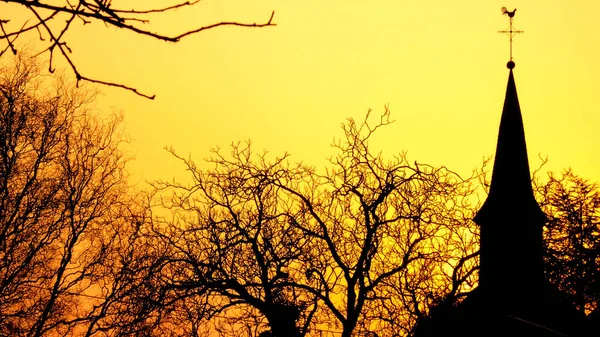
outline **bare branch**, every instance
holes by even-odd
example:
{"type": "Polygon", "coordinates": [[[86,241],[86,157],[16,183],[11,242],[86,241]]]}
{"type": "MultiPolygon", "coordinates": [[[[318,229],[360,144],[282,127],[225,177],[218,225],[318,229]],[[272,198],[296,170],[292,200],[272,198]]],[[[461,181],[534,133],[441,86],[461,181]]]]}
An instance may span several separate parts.
{"type": "Polygon", "coordinates": [[[42,51],[49,53],[50,72],[52,72],[53,51],[57,46],[61,55],[68,63],[78,82],[85,81],[125,89],[145,98],[154,99],[155,95],[144,94],[135,88],[118,82],[109,81],[92,78],[81,74],[68,54],[72,53],[65,40],[65,34],[71,27],[72,21],[76,18],[81,19],[84,24],[95,22],[101,22],[107,25],[156,39],[169,42],[179,42],[182,38],[221,26],[232,26],[258,28],[277,25],[273,23],[274,11],[266,23],[248,23],[233,21],[224,21],[200,27],[171,36],[151,31],[143,26],[150,22],[149,18],[150,14],[170,12],[185,7],[196,5],[199,1],[187,1],[164,7],[139,10],[135,9],[113,8],[111,1],[95,0],[93,2],[79,1],[75,5],[71,5],[67,0],[61,4],[44,1],[16,0],[2,0],[3,3],[18,5],[25,7],[35,16],[37,22],[30,25],[26,22],[19,28],[12,31],[7,31],[4,26],[11,20],[5,19],[0,19],[0,40],[6,39],[8,46],[0,54],[1,56],[8,48],[16,55],[17,49],[14,44],[16,39],[23,33],[36,29],[40,34],[40,40],[44,41],[39,28],[43,27],[50,37],[49,45],[42,51]],[[48,23],[57,19],[62,15],[66,15],[66,25],[59,30],[48,23]],[[49,16],[43,18],[38,10],[48,10],[52,12],[49,16]]]}

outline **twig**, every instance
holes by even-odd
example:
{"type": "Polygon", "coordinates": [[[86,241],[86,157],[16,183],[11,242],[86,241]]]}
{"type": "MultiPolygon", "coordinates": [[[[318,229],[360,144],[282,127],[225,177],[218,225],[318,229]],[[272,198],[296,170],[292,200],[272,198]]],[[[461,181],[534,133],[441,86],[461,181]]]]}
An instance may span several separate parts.
{"type": "MultiPolygon", "coordinates": [[[[13,44],[13,43],[15,39],[14,38],[12,42],[9,38],[7,38],[8,46],[14,55],[18,54],[17,53],[17,51],[13,44]]],[[[4,23],[8,23],[10,21],[8,20],[0,20],[0,28],[3,34],[6,35],[7,35],[4,27],[4,23]]],[[[1,52],[4,53],[5,51],[1,52]]]]}
{"type": "Polygon", "coordinates": [[[187,6],[192,6],[200,2],[200,0],[196,0],[196,1],[181,3],[174,5],[162,8],[157,9],[141,10],[125,10],[113,9],[113,12],[118,13],[140,14],[144,14],[157,13],[169,11],[175,9],[176,9],[187,6]]]}
{"type": "Polygon", "coordinates": [[[254,27],[258,28],[270,26],[276,26],[272,22],[275,12],[273,11],[270,17],[268,22],[263,24],[257,24],[255,23],[251,24],[247,24],[235,22],[222,22],[203,27],[193,30],[186,32],[170,39],[174,42],[178,42],[182,38],[186,36],[190,35],[209,29],[221,26],[231,25],[245,27],[254,27]]]}

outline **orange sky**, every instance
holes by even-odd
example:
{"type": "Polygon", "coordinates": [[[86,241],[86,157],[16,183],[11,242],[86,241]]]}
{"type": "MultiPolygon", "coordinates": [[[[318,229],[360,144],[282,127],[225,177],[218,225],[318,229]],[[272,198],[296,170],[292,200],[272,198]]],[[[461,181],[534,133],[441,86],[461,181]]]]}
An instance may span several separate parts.
{"type": "MultiPolygon", "coordinates": [[[[500,13],[500,7],[518,8],[514,26],[526,32],[514,38],[515,77],[523,114],[531,166],[538,167],[537,153],[549,156],[549,168],[555,170],[571,166],[578,175],[600,182],[600,136],[596,135],[600,124],[600,24],[600,1],[477,1],[379,1],[205,0],[197,6],[157,17],[152,29],[176,33],[203,24],[224,20],[264,22],[274,9],[276,27],[253,29],[231,27],[219,28],[186,38],[177,44],[166,43],[96,24],[75,27],[68,36],[74,60],[86,76],[121,82],[158,96],[153,102],[123,90],[101,87],[104,94],[98,102],[98,108],[122,110],[133,143],[129,146],[136,158],[129,168],[136,181],[182,176],[185,169],[162,148],[171,145],[181,154],[202,161],[210,148],[250,139],[257,151],[267,150],[276,155],[288,150],[294,160],[322,166],[331,152],[331,139],[342,136],[339,126],[347,117],[362,118],[369,107],[377,114],[388,103],[396,122],[381,132],[373,145],[388,155],[408,150],[409,159],[448,167],[466,175],[481,163],[483,157],[493,155],[508,72],[508,37],[496,31],[508,28],[508,19],[500,13]]],[[[165,1],[145,1],[144,5],[169,3],[165,1]]],[[[113,7],[123,1],[113,0],[113,7]]]]}

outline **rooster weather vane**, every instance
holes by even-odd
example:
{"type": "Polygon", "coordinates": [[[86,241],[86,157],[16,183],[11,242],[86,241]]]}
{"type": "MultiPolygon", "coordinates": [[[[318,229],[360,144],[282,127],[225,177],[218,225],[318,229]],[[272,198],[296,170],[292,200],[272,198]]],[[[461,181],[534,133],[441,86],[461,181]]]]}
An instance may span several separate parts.
{"type": "Polygon", "coordinates": [[[517,8],[513,9],[513,11],[508,11],[507,7],[502,7],[501,10],[503,14],[503,15],[507,15],[509,19],[509,30],[498,31],[500,32],[498,33],[504,33],[509,35],[510,49],[510,59],[506,66],[510,69],[513,69],[515,66],[512,53],[513,37],[517,34],[525,32],[521,30],[515,30],[513,26],[513,19],[515,15],[517,8]]]}

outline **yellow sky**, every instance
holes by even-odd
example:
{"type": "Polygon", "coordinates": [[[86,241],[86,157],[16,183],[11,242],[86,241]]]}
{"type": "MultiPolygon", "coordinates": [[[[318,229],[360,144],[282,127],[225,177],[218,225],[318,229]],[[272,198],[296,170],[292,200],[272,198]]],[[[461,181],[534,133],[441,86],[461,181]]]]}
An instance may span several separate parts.
{"type": "MultiPolygon", "coordinates": [[[[274,9],[276,27],[250,29],[231,27],[219,28],[186,38],[175,45],[94,24],[72,30],[68,37],[80,70],[88,76],[121,82],[158,96],[153,102],[126,91],[103,87],[99,108],[122,110],[136,157],[130,168],[136,180],[180,177],[184,168],[162,148],[171,145],[181,154],[201,161],[213,146],[227,147],[230,142],[251,139],[257,151],[268,150],[275,155],[290,151],[292,159],[321,166],[331,151],[331,139],[342,136],[339,126],[347,117],[362,118],[369,107],[377,114],[388,103],[396,122],[381,132],[373,145],[390,155],[407,150],[411,160],[449,167],[466,174],[481,163],[482,157],[493,155],[508,72],[508,37],[496,32],[508,28],[508,19],[500,13],[500,7],[518,8],[514,26],[526,32],[515,38],[514,50],[516,83],[523,114],[531,166],[538,166],[537,153],[550,156],[549,168],[556,170],[570,166],[580,175],[600,182],[600,136],[596,135],[600,126],[600,1],[553,1],[545,0],[511,1],[430,1],[204,0],[200,5],[157,18],[152,29],[175,32],[221,20],[265,22],[274,9]]],[[[168,1],[145,1],[146,5],[168,1]]]]}

